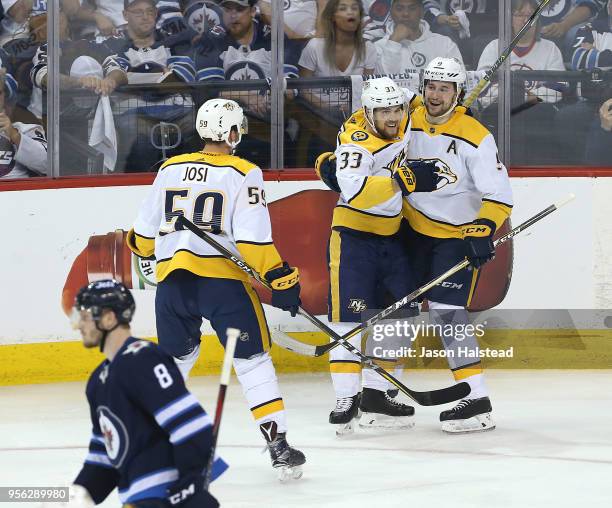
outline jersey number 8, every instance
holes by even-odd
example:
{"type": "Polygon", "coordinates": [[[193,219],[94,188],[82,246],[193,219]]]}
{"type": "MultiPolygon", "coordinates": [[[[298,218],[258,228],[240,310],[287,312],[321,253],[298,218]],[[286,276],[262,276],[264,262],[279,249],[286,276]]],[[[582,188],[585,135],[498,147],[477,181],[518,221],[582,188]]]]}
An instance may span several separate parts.
{"type": "Polygon", "coordinates": [[[173,380],[167,368],[164,364],[160,363],[153,368],[153,372],[157,378],[162,389],[165,389],[173,384],[173,380]]]}

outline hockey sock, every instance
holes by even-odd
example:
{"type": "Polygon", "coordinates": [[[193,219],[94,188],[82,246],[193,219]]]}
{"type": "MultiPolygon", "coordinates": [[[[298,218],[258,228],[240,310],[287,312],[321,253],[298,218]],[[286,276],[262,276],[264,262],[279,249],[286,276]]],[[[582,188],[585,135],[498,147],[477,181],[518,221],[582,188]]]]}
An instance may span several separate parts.
{"type": "Polygon", "coordinates": [[[258,425],[265,422],[273,421],[277,422],[278,432],[283,433],[287,431],[286,415],[273,363],[268,351],[246,359],[234,358],[234,367],[254,419],[258,425]]]}
{"type": "MultiPolygon", "coordinates": [[[[361,371],[361,360],[341,345],[330,351],[329,355],[330,369],[334,390],[337,398],[352,397],[360,391],[361,381],[360,377],[361,371]]],[[[332,323],[325,320],[330,327],[337,333],[342,336],[360,323],[332,323]]],[[[348,341],[356,347],[361,349],[361,334],[357,334],[348,341]]]]}
{"type": "Polygon", "coordinates": [[[479,347],[477,339],[474,333],[465,333],[466,326],[469,322],[466,308],[435,302],[429,302],[430,314],[430,320],[437,324],[442,325],[443,332],[441,338],[446,351],[450,353],[447,357],[448,364],[457,382],[465,381],[470,385],[471,391],[469,398],[480,398],[488,395],[488,391],[485,383],[479,355],[479,347]]]}
{"type": "Polygon", "coordinates": [[[199,356],[200,350],[200,345],[198,345],[192,352],[184,356],[177,358],[175,356],[174,360],[178,368],[182,375],[184,380],[188,379],[189,374],[196,362],[199,356]]]}

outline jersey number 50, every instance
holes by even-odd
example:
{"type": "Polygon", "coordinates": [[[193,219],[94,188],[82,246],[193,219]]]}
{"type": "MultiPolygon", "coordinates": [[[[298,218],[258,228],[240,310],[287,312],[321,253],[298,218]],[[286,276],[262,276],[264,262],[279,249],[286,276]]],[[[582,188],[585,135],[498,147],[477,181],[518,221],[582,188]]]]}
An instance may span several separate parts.
{"type": "MultiPolygon", "coordinates": [[[[216,191],[204,191],[195,198],[192,206],[193,212],[190,220],[197,226],[202,229],[217,234],[222,231],[224,206],[224,197],[223,193],[216,191]]],[[[186,210],[177,205],[176,201],[182,199],[184,200],[189,198],[190,189],[170,189],[166,190],[164,211],[166,222],[168,225],[163,232],[168,233],[178,230],[183,230],[182,226],[176,224],[176,219],[182,215],[186,215],[186,210]]]]}

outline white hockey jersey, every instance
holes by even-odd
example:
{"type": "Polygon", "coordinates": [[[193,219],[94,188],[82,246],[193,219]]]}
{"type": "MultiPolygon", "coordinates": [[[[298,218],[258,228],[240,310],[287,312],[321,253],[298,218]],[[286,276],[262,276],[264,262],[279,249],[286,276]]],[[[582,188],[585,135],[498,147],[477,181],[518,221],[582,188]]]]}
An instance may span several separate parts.
{"type": "MultiPolygon", "coordinates": [[[[546,39],[539,39],[527,48],[515,48],[510,55],[510,62],[512,71],[546,70],[557,71],[564,71],[565,69],[561,52],[555,43],[546,39]]],[[[562,97],[562,91],[568,84],[560,83],[531,81],[525,83],[525,93],[529,92],[540,98],[545,102],[552,103],[558,102],[562,97]]],[[[478,70],[489,70],[498,58],[498,39],[490,42],[483,51],[478,64],[478,70]]],[[[480,100],[484,107],[497,100],[497,85],[493,85],[480,100]]]]}
{"type": "Polygon", "coordinates": [[[184,269],[201,276],[245,280],[249,277],[213,248],[187,230],[175,230],[176,217],[183,215],[205,231],[213,235],[219,243],[242,258],[262,275],[283,264],[272,240],[271,224],[266,202],[262,172],[257,166],[236,156],[198,152],[174,157],[167,160],[160,169],[149,193],[142,205],[132,230],[128,234],[128,246],[139,257],[149,257],[154,254],[157,261],[156,276],[158,281],[162,281],[173,270],[184,269]]]}
{"type": "Polygon", "coordinates": [[[385,74],[402,74],[413,75],[410,80],[419,84],[420,72],[433,58],[440,57],[455,58],[463,63],[461,54],[457,46],[449,37],[431,32],[429,24],[422,19],[420,23],[421,35],[414,41],[406,39],[400,42],[389,40],[390,34],[375,43],[379,58],[378,68],[385,74]]]}
{"type": "Polygon", "coordinates": [[[0,133],[0,179],[27,178],[33,175],[39,176],[43,176],[47,174],[47,142],[43,127],[37,124],[25,124],[18,122],[14,122],[13,127],[18,130],[21,135],[21,139],[19,146],[15,146],[6,135],[0,133]]]}
{"type": "MultiPolygon", "coordinates": [[[[359,109],[343,125],[338,135],[338,145],[335,152],[336,160],[336,174],[341,193],[333,215],[332,228],[353,230],[387,236],[398,232],[402,214],[402,195],[399,187],[392,177],[394,170],[403,163],[406,156],[407,146],[410,136],[410,121],[407,115],[401,123],[398,139],[386,140],[375,136],[366,130],[367,125],[363,109],[359,109]]],[[[412,95],[411,102],[417,99],[412,95]]]]}
{"type": "Polygon", "coordinates": [[[412,193],[404,201],[404,214],[413,229],[425,235],[441,238],[462,238],[460,226],[471,222],[478,218],[486,218],[495,222],[499,228],[510,214],[513,203],[511,189],[507,170],[499,160],[495,140],[485,127],[472,117],[466,115],[464,107],[458,107],[447,123],[439,125],[430,124],[427,120],[425,106],[420,106],[413,112],[410,143],[408,153],[409,159],[435,159],[443,178],[436,191],[429,193],[412,193]]]}

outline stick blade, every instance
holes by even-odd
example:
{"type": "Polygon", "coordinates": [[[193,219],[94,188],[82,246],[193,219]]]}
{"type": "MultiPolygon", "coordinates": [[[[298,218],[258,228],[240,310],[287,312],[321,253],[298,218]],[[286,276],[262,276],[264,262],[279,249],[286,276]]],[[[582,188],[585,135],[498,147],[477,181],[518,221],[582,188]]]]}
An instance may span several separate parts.
{"type": "Polygon", "coordinates": [[[432,406],[445,404],[459,400],[468,396],[471,390],[469,384],[465,382],[462,382],[446,388],[424,392],[412,392],[411,395],[416,402],[423,406],[432,406]]]}
{"type": "Polygon", "coordinates": [[[282,348],[304,356],[314,357],[318,356],[316,353],[316,346],[304,343],[294,339],[278,329],[273,328],[270,330],[272,341],[282,348]]]}

